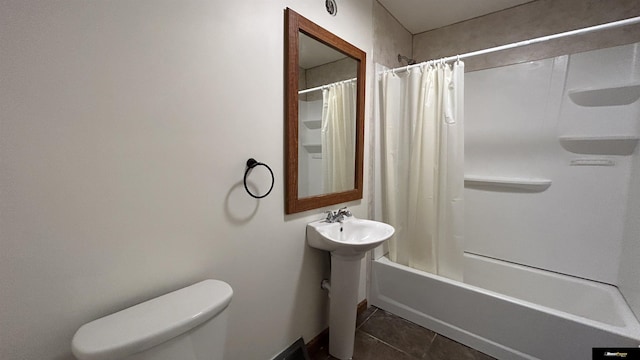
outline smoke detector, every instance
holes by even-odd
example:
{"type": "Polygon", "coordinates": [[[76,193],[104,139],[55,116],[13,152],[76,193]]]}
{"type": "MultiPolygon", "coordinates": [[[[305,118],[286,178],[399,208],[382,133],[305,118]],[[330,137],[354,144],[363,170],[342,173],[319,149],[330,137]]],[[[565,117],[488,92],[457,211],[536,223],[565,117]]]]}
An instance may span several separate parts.
{"type": "Polygon", "coordinates": [[[325,0],[325,6],[328,13],[333,16],[336,16],[337,12],[337,5],[335,0],[325,0]]]}

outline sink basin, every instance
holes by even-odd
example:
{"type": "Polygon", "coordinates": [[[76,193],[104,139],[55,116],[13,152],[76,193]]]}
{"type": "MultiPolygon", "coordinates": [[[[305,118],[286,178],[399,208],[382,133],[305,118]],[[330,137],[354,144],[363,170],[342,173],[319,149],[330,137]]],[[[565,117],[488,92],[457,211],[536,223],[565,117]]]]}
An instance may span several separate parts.
{"type": "Polygon", "coordinates": [[[329,251],[333,254],[345,256],[363,256],[367,251],[376,247],[384,241],[390,238],[394,233],[394,228],[390,225],[381,222],[350,217],[341,222],[329,223],[325,221],[318,221],[307,224],[307,239],[310,246],[319,249],[329,251]]]}

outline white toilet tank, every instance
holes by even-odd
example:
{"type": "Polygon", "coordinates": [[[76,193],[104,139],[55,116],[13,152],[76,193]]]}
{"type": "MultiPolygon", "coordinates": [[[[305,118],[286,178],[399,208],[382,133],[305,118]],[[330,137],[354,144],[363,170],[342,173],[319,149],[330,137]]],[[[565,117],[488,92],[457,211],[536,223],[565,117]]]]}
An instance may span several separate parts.
{"type": "Polygon", "coordinates": [[[83,325],[75,334],[72,341],[72,352],[80,360],[223,360],[226,335],[227,309],[233,294],[232,288],[225,282],[217,280],[206,280],[134,306],[83,325]]]}

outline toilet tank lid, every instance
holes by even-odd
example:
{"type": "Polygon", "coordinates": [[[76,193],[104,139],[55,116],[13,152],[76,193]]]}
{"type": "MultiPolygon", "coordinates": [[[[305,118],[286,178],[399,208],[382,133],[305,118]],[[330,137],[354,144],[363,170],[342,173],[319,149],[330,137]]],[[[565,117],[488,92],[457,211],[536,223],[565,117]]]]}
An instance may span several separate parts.
{"type": "Polygon", "coordinates": [[[72,342],[72,352],[79,360],[95,360],[118,359],[150,348],[173,338],[205,322],[223,311],[230,303],[233,293],[232,288],[226,283],[222,281],[209,279],[150,300],[88,323],[80,327],[74,336],[72,342]]]}

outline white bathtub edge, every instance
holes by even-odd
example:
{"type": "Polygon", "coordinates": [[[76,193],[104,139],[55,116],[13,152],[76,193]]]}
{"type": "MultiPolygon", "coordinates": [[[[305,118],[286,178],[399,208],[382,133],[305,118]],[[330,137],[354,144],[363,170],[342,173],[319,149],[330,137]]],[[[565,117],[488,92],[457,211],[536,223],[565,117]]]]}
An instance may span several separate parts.
{"type": "Polygon", "coordinates": [[[393,262],[384,256],[372,262],[371,272],[370,301],[371,305],[381,308],[487,354],[503,360],[527,360],[548,358],[554,356],[561,359],[587,358],[590,354],[590,349],[595,346],[640,346],[639,338],[620,334],[613,335],[612,329],[597,328],[572,339],[567,345],[559,345],[557,339],[566,339],[553,334],[574,333],[576,329],[583,330],[584,326],[593,327],[583,321],[576,321],[579,317],[535,304],[526,302],[488,290],[423,272],[393,262]],[[518,321],[523,324],[531,324],[538,327],[535,342],[515,340],[528,338],[529,330],[524,329],[520,338],[520,331],[499,334],[494,330],[511,326],[518,321]],[[486,309],[501,311],[506,322],[502,322],[503,327],[491,328],[494,318],[488,319],[484,315],[475,316],[474,309],[484,309],[479,314],[487,314],[486,309]],[[453,312],[449,311],[449,300],[436,294],[448,294],[449,289],[460,289],[461,292],[454,292],[450,302],[453,307],[462,306],[471,311],[453,312]],[[437,282],[429,284],[442,284],[421,293],[415,281],[422,278],[437,282]],[[408,283],[395,278],[402,272],[413,274],[408,283]],[[540,326],[555,330],[550,332],[542,331],[540,326]],[[435,291],[435,297],[428,295],[428,291],[435,291]],[[435,312],[427,315],[425,308],[435,312]],[[544,321],[545,325],[539,324],[538,319],[544,321]],[[405,294],[396,298],[395,293],[405,294]],[[482,324],[488,324],[487,332],[482,324]],[[495,301],[502,306],[494,307],[495,301]],[[429,300],[422,300],[425,296],[429,296],[429,300]],[[472,326],[466,329],[465,324],[472,326]]]}
{"type": "Polygon", "coordinates": [[[380,295],[375,289],[372,293],[371,305],[381,308],[406,319],[412,319],[411,321],[421,326],[429,329],[465,345],[484,353],[499,359],[530,360],[539,360],[539,359],[502,345],[480,336],[415,310],[401,304],[385,296],[380,295]]]}
{"type": "MultiPolygon", "coordinates": [[[[382,309],[404,318],[447,337],[479,351],[499,359],[528,360],[539,360],[539,359],[480,336],[411,308],[401,303],[381,294],[375,282],[371,282],[369,301],[371,305],[382,309]]],[[[384,256],[371,261],[377,263],[388,266],[397,267],[401,267],[384,256]]],[[[480,291],[485,291],[484,289],[442,278],[443,281],[457,284],[461,284],[480,291]]],[[[414,271],[414,269],[402,266],[402,270],[414,271]]],[[[415,271],[415,273],[420,273],[420,271],[415,271]]]]}

